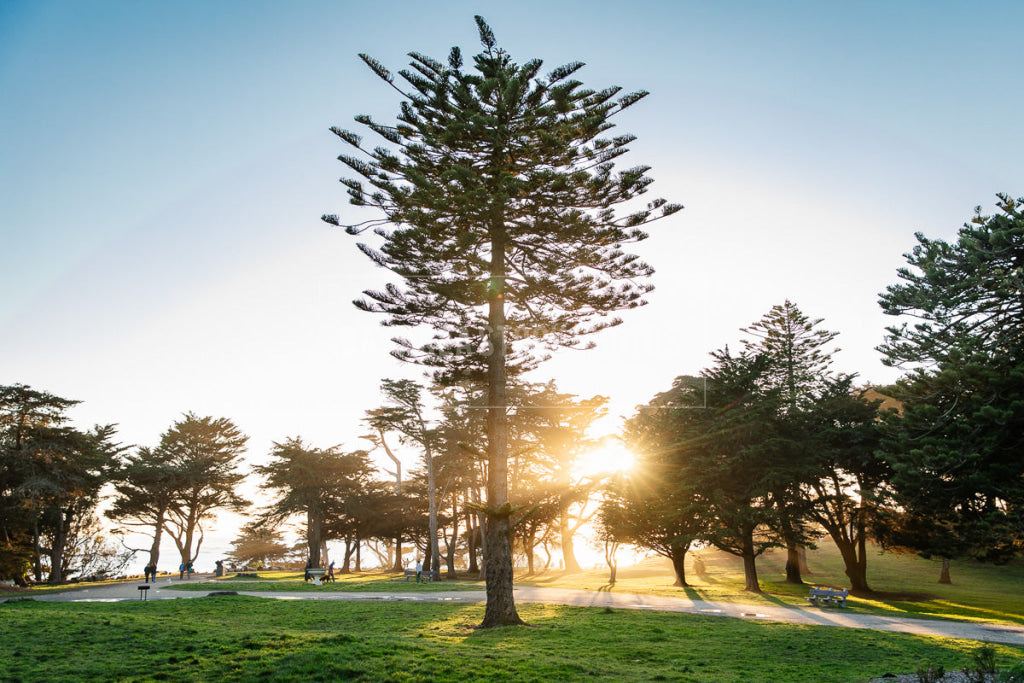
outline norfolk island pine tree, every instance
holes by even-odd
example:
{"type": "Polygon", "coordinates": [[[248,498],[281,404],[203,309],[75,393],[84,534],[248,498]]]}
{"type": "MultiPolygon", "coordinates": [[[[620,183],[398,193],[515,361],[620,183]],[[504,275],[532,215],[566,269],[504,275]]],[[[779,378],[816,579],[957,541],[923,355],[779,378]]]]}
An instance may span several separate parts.
{"type": "Polygon", "coordinates": [[[377,249],[362,242],[359,247],[372,261],[402,277],[403,285],[365,293],[368,298],[355,302],[360,309],[386,314],[385,326],[431,326],[436,336],[425,344],[397,338],[396,358],[428,366],[438,382],[474,378],[487,385],[487,485],[485,551],[487,603],[482,627],[522,623],[514,605],[507,471],[508,429],[506,382],[508,376],[534,367],[543,358],[539,349],[590,347],[581,338],[621,322],[608,314],[643,305],[652,269],[622,247],[648,237],[639,227],[683,208],[659,198],[620,217],[617,207],[644,194],[652,180],[643,165],[614,173],[614,160],[627,152],[633,136],[600,137],[614,126],[610,119],[648,94],[644,91],[621,95],[619,86],[590,91],[572,77],[584,64],[574,61],[538,78],[543,62],[536,58],[519,66],[498,46],[493,32],[481,17],[475,17],[484,50],[473,58],[473,69],[464,70],[461,51],[454,47],[446,64],[413,51],[411,69],[398,72],[410,90],[396,86],[394,75],[370,56],[359,55],[370,69],[404,97],[396,125],[383,125],[362,114],[355,119],[392,147],[364,147],[360,135],[336,128],[331,130],[359,155],[338,158],[361,178],[342,178],[353,205],[377,209],[384,216],[353,224],[329,215],[324,220],[357,235],[371,229],[381,243],[377,249]]]}

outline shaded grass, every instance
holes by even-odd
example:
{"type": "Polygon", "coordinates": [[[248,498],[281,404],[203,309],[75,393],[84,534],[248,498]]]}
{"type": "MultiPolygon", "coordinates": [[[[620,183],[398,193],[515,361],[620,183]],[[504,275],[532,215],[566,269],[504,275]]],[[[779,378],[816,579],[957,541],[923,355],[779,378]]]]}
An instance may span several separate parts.
{"type": "MultiPolygon", "coordinates": [[[[846,607],[861,613],[922,618],[947,618],[1001,624],[1024,624],[1024,562],[1019,559],[1005,565],[995,565],[969,561],[953,561],[951,570],[953,585],[937,584],[941,562],[913,556],[868,552],[868,581],[876,593],[870,596],[850,596],[846,607]]],[[[552,572],[533,576],[517,575],[516,584],[678,597],[730,603],[807,606],[805,598],[811,585],[849,586],[842,561],[832,545],[822,542],[822,549],[808,552],[808,562],[813,573],[804,577],[805,585],[786,584],[784,580],[785,553],[769,553],[758,559],[758,569],[763,595],[745,592],[742,563],[737,558],[718,552],[700,551],[708,571],[701,577],[693,570],[691,557],[687,565],[688,588],[675,587],[670,563],[659,558],[634,567],[620,568],[615,585],[608,584],[608,570],[601,569],[575,574],[552,572]]]]}
{"type": "MultiPolygon", "coordinates": [[[[0,656],[0,681],[256,680],[459,681],[472,680],[543,681],[563,679],[709,681],[861,681],[890,672],[910,672],[928,663],[954,669],[970,664],[977,642],[847,629],[752,622],[707,616],[543,605],[520,605],[519,612],[533,627],[475,630],[484,612],[480,605],[400,602],[387,604],[338,601],[280,601],[242,596],[223,596],[186,600],[108,603],[20,602],[0,605],[6,652],[0,656]]],[[[1024,657],[1024,649],[995,645],[1000,667],[1024,657]]]]}

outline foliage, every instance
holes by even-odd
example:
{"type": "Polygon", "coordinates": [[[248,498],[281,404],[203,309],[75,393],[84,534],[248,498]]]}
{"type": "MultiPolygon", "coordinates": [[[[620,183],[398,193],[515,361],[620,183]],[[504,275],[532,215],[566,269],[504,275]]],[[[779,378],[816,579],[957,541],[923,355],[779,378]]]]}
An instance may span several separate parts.
{"type": "Polygon", "coordinates": [[[971,353],[1020,355],[1024,350],[1024,253],[1024,199],[1015,200],[1005,194],[998,194],[1000,214],[985,216],[977,206],[973,219],[959,230],[954,243],[926,238],[922,233],[915,234],[919,244],[905,257],[909,266],[897,271],[902,283],[889,286],[879,302],[885,313],[895,316],[908,316],[920,322],[889,327],[886,342],[880,348],[890,365],[940,363],[953,354],[960,356],[971,353]]]}
{"type": "Polygon", "coordinates": [[[256,520],[243,525],[235,539],[231,543],[232,547],[226,558],[242,566],[246,566],[252,564],[258,566],[270,566],[290,556],[290,550],[279,531],[261,526],[256,520]]]}
{"type": "Polygon", "coordinates": [[[913,366],[899,387],[904,405],[902,419],[890,419],[884,450],[894,472],[886,491],[890,506],[888,543],[943,557],[968,556],[999,561],[1024,550],[1024,462],[1020,457],[1024,427],[1024,338],[1020,337],[1024,324],[1024,224],[1020,201],[1001,193],[998,204],[1001,214],[984,217],[977,208],[973,219],[960,230],[954,243],[917,236],[919,244],[906,258],[909,266],[898,271],[903,283],[890,286],[879,301],[886,314],[912,317],[922,322],[891,327],[883,351],[889,364],[913,366]]]}
{"type": "Polygon", "coordinates": [[[4,558],[0,563],[0,570],[15,581],[23,581],[27,561],[31,561],[36,582],[42,580],[42,553],[48,554],[49,582],[59,583],[67,578],[71,563],[67,548],[73,527],[91,514],[99,501],[100,490],[115,459],[122,449],[114,440],[115,431],[113,425],[99,426],[85,432],[69,426],[65,411],[78,403],[23,385],[0,386],[0,537],[4,558]]]}
{"type": "Polygon", "coordinates": [[[152,538],[149,554],[149,564],[155,567],[159,565],[159,552],[166,519],[180,484],[179,474],[170,459],[170,454],[166,450],[139,447],[134,454],[123,456],[111,474],[114,493],[110,506],[103,514],[118,525],[117,531],[122,534],[125,529],[148,535],[152,538]]]}

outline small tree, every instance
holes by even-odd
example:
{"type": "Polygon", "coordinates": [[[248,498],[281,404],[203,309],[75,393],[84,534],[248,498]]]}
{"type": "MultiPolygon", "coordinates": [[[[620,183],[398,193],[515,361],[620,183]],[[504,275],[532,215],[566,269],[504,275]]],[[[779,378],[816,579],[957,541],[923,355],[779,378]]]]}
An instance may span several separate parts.
{"type": "Polygon", "coordinates": [[[252,564],[263,567],[269,566],[288,558],[291,552],[280,531],[261,524],[258,520],[243,525],[238,535],[231,543],[232,548],[226,558],[243,566],[252,564]]]}
{"type": "Polygon", "coordinates": [[[645,96],[645,92],[621,95],[618,87],[590,91],[572,77],[583,65],[577,62],[557,68],[542,78],[539,58],[520,65],[498,46],[493,33],[481,17],[476,18],[484,51],[474,57],[472,70],[464,70],[461,50],[453,48],[446,63],[412,52],[412,69],[398,72],[411,89],[401,90],[388,70],[365,54],[361,59],[404,98],[397,125],[382,125],[363,115],[356,119],[392,146],[364,147],[358,134],[331,129],[360,155],[338,157],[362,179],[343,179],[354,205],[377,208],[384,218],[346,225],[334,215],[324,219],[355,234],[374,226],[382,247],[359,246],[374,262],[404,278],[404,286],[366,292],[368,299],[356,304],[365,310],[386,314],[390,325],[428,325],[437,332],[436,340],[420,343],[399,339],[397,357],[436,368],[448,378],[461,373],[486,380],[488,391],[488,462],[486,548],[487,603],[483,627],[522,623],[514,607],[507,472],[506,376],[538,362],[528,341],[539,341],[550,347],[580,347],[582,337],[620,322],[608,313],[641,305],[652,269],[621,248],[646,237],[638,226],[682,208],[657,199],[620,218],[614,208],[643,194],[651,181],[644,165],[613,174],[615,159],[626,153],[633,136],[602,137],[613,125],[610,119],[645,96]]]}

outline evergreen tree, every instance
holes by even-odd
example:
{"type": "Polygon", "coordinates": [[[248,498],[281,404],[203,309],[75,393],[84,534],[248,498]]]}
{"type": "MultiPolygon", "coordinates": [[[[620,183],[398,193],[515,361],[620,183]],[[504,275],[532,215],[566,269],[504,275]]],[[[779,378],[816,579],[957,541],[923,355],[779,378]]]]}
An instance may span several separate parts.
{"type": "Polygon", "coordinates": [[[226,418],[200,417],[192,413],[187,413],[163,434],[158,448],[160,460],[167,462],[172,469],[175,485],[173,499],[168,508],[164,527],[174,541],[183,564],[196,560],[204,535],[203,523],[222,509],[233,511],[242,511],[250,504],[237,491],[245,475],[237,470],[239,460],[244,452],[248,439],[231,420],[226,418]]]}
{"type": "Polygon", "coordinates": [[[276,528],[293,516],[304,516],[308,552],[306,557],[313,567],[321,567],[321,550],[327,539],[328,523],[342,514],[342,500],[358,491],[366,477],[365,454],[361,451],[354,454],[343,453],[337,448],[319,449],[307,445],[297,436],[280,443],[274,442],[270,453],[271,459],[266,465],[254,466],[254,471],[264,478],[261,489],[276,494],[276,499],[260,514],[260,521],[269,528],[276,528]]]}
{"type": "Polygon", "coordinates": [[[917,233],[918,245],[906,257],[908,265],[897,272],[903,282],[889,287],[879,301],[885,313],[917,320],[891,327],[881,349],[890,365],[909,367],[910,372],[902,381],[903,419],[893,420],[883,447],[894,471],[888,492],[892,507],[902,512],[888,541],[948,559],[959,555],[1001,560],[1024,549],[1024,465],[1021,436],[1024,431],[1024,398],[1020,391],[1024,374],[1024,202],[1000,193],[997,216],[984,216],[978,206],[972,219],[959,230],[956,241],[931,240],[917,233]]]}
{"type": "Polygon", "coordinates": [[[67,410],[80,402],[62,398],[24,385],[0,386],[0,550],[0,573],[21,582],[29,559],[37,582],[42,581],[42,555],[48,555],[49,583],[64,582],[71,565],[67,552],[73,531],[83,518],[91,516],[99,501],[100,488],[108,480],[115,458],[124,449],[113,441],[115,431],[113,425],[97,426],[87,432],[68,426],[67,410]]]}
{"type": "Polygon", "coordinates": [[[772,463],[773,499],[778,512],[779,529],[787,548],[786,582],[803,584],[800,566],[800,551],[812,542],[814,534],[805,520],[807,507],[802,486],[816,471],[816,453],[807,448],[807,436],[796,430],[800,413],[815,406],[818,390],[828,384],[831,355],[839,349],[825,350],[839,333],[818,328],[823,319],[810,319],[791,301],[787,300],[781,305],[776,305],[758,321],[740,330],[751,337],[742,341],[744,346],[750,353],[763,355],[767,362],[763,383],[778,390],[781,411],[778,418],[787,423],[787,441],[778,443],[778,461],[772,463]]]}
{"type": "Polygon", "coordinates": [[[576,62],[557,68],[542,77],[539,58],[519,65],[497,44],[494,34],[481,17],[476,19],[484,51],[474,57],[472,69],[464,69],[461,51],[453,47],[446,63],[412,52],[411,69],[398,72],[410,89],[402,90],[386,67],[364,54],[362,60],[404,98],[396,125],[384,125],[362,115],[357,120],[392,146],[369,147],[353,132],[331,129],[360,155],[338,157],[361,178],[343,178],[353,205],[377,208],[384,217],[354,224],[326,215],[325,220],[357,234],[372,227],[382,246],[359,245],[374,262],[396,273],[405,283],[367,292],[359,307],[388,315],[387,325],[433,327],[436,338],[425,342],[397,339],[396,356],[435,368],[443,380],[469,376],[485,380],[488,387],[486,568],[487,602],[483,627],[521,623],[513,601],[507,468],[508,446],[506,379],[510,374],[531,367],[543,357],[531,342],[546,348],[587,346],[582,337],[621,322],[608,314],[641,305],[652,269],[622,248],[647,236],[638,226],[681,209],[659,198],[620,217],[615,208],[643,194],[651,181],[644,165],[614,173],[614,161],[626,152],[633,136],[602,137],[613,127],[612,118],[647,95],[643,92],[621,95],[618,86],[591,91],[572,77],[584,64],[576,62]]]}

